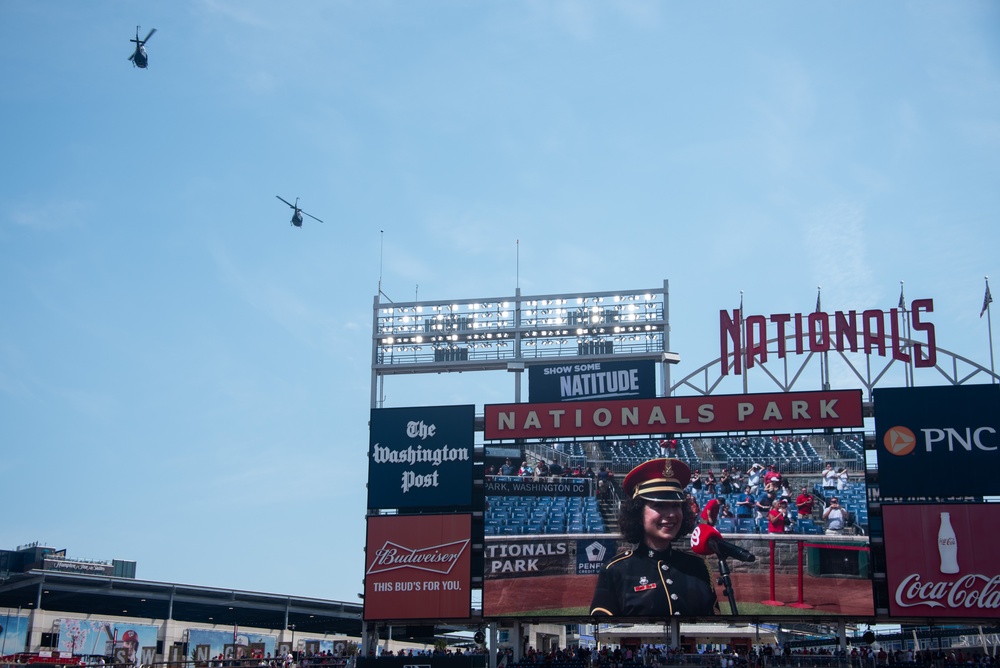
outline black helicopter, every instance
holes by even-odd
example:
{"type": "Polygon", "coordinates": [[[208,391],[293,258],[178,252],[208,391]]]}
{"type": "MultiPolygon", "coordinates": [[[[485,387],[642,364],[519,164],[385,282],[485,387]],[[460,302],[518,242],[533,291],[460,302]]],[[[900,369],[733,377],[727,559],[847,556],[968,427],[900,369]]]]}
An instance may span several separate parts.
{"type": "Polygon", "coordinates": [[[139,40],[139,32],[140,26],[137,26],[135,39],[130,41],[136,44],[135,50],[128,60],[132,61],[134,67],[146,68],[148,63],[148,59],[144,45],[157,30],[152,28],[144,39],[139,40]]]}
{"type": "Polygon", "coordinates": [[[293,209],[293,216],[290,222],[294,227],[301,227],[303,223],[303,214],[319,222],[323,223],[323,221],[302,210],[298,205],[299,198],[296,198],[295,204],[293,204],[276,195],[277,198],[293,209]]]}

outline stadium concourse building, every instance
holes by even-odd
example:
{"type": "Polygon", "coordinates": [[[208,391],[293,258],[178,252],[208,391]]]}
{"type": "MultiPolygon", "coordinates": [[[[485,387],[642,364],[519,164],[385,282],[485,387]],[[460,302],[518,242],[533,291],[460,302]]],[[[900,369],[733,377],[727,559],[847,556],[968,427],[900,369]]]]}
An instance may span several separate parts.
{"type": "Polygon", "coordinates": [[[361,636],[361,606],[357,604],[284,595],[135,579],[135,561],[90,561],[67,558],[66,551],[32,544],[0,552],[0,657],[25,652],[55,657],[112,658],[119,662],[137,661],[142,663],[195,661],[220,656],[283,656],[290,652],[350,654],[361,636]]]}

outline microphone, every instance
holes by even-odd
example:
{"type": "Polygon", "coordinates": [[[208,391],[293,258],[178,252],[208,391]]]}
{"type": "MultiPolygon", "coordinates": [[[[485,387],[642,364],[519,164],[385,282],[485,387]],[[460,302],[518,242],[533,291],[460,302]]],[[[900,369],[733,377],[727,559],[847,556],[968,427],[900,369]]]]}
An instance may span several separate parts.
{"type": "Polygon", "coordinates": [[[756,561],[756,556],[749,551],[723,539],[717,529],[707,524],[699,524],[691,535],[691,546],[694,553],[702,555],[714,554],[721,558],[732,558],[746,562],[756,561]]]}

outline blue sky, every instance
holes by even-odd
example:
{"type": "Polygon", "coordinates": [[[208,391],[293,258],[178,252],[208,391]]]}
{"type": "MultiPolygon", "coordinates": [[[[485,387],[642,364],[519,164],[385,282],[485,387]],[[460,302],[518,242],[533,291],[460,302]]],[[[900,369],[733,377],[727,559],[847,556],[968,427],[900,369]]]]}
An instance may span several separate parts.
{"type": "MultiPolygon", "coordinates": [[[[37,540],[84,558],[135,559],[140,578],[351,600],[361,591],[372,301],[379,285],[395,301],[554,293],[657,287],[670,280],[672,340],[684,374],[718,357],[718,310],[736,308],[743,290],[749,313],[809,312],[821,284],[825,310],[894,307],[904,280],[907,298],[933,298],[939,346],[989,365],[987,319],[979,317],[986,275],[1000,277],[997,253],[1000,187],[1000,7],[990,2],[467,2],[187,0],[176,2],[0,0],[0,98],[4,177],[0,183],[0,469],[7,501],[0,542],[6,548],[37,540]],[[148,33],[149,69],[134,69],[128,61],[137,24],[148,33]],[[326,222],[289,227],[290,210],[275,195],[295,201],[326,222]]],[[[386,406],[512,401],[511,380],[503,374],[391,379],[386,406]]]]}

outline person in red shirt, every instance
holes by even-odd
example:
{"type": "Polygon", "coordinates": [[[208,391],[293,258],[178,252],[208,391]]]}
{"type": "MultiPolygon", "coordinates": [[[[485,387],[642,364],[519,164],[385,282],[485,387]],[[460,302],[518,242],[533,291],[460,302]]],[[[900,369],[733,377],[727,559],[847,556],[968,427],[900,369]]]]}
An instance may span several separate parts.
{"type": "Polygon", "coordinates": [[[768,514],[768,533],[781,534],[790,531],[791,519],[788,514],[788,501],[784,499],[773,503],[771,509],[768,514]]]}
{"type": "Polygon", "coordinates": [[[768,470],[764,474],[762,480],[765,487],[770,486],[776,490],[780,489],[782,482],[782,474],[778,471],[777,466],[772,464],[768,466],[768,470]]]}
{"type": "Polygon", "coordinates": [[[803,486],[800,493],[795,500],[799,517],[811,517],[813,510],[814,497],[808,493],[807,487],[803,486]]]}

